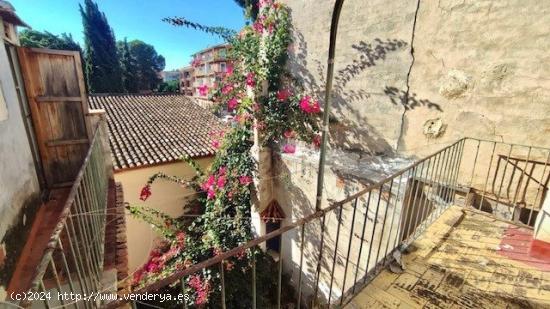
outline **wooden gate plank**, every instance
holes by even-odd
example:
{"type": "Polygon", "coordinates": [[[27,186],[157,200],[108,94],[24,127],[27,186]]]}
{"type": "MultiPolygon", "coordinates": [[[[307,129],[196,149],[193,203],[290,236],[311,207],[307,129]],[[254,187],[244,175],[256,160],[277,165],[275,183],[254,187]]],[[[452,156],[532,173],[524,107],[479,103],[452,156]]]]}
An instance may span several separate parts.
{"type": "Polygon", "coordinates": [[[91,128],[86,116],[89,111],[83,74],[81,66],[80,53],[71,51],[55,51],[43,49],[18,48],[21,70],[25,84],[34,127],[47,185],[49,189],[69,184],[74,180],[86,155],[89,144],[91,128]]]}

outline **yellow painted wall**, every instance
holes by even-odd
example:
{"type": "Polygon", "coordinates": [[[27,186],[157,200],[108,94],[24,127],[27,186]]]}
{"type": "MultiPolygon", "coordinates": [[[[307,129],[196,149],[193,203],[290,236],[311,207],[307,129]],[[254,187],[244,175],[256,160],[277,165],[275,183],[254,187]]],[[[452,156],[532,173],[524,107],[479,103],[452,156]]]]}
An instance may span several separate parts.
{"type": "MultiPolygon", "coordinates": [[[[144,202],[139,199],[141,190],[151,175],[159,172],[180,177],[185,179],[189,179],[194,175],[194,171],[187,163],[181,162],[174,163],[119,172],[115,174],[115,181],[122,183],[124,194],[124,201],[132,205],[141,205],[154,208],[175,217],[183,214],[183,207],[188,199],[193,197],[194,190],[186,188],[174,183],[163,180],[157,180],[152,186],[152,195],[144,202]]],[[[127,239],[129,262],[129,269],[131,273],[145,262],[150,251],[159,238],[153,229],[146,223],[126,213],[127,239]]],[[[208,167],[214,159],[210,157],[196,160],[202,168],[208,167]]]]}

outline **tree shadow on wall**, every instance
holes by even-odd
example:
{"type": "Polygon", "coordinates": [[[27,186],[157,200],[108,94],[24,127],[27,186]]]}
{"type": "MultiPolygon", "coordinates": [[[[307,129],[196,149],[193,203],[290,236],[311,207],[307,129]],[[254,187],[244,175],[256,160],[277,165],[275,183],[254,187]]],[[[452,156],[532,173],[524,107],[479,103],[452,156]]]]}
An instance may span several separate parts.
{"type": "MultiPolygon", "coordinates": [[[[350,46],[359,54],[335,73],[334,77],[333,96],[333,103],[331,107],[331,130],[329,131],[331,144],[341,147],[352,152],[365,153],[372,155],[395,155],[393,146],[389,144],[380,132],[370,124],[365,113],[358,109],[354,103],[367,101],[374,95],[387,96],[393,105],[402,105],[405,111],[420,107],[426,107],[442,112],[440,105],[429,100],[417,98],[416,94],[411,94],[407,91],[401,90],[393,86],[386,86],[378,92],[374,91],[369,92],[364,89],[347,89],[348,83],[357,78],[369,68],[373,67],[388,59],[389,55],[407,47],[408,43],[402,40],[375,38],[372,43],[361,41],[350,46]],[[353,115],[351,120],[349,115],[353,115]]],[[[324,94],[324,88],[326,83],[324,65],[319,61],[315,59],[315,77],[308,67],[308,46],[302,33],[294,29],[294,43],[289,58],[290,66],[296,75],[294,79],[300,82],[305,89],[322,98],[324,94]]]]}
{"type": "Polygon", "coordinates": [[[389,97],[391,102],[395,105],[401,105],[407,110],[412,110],[418,107],[426,107],[429,109],[434,109],[440,112],[443,112],[439,104],[437,104],[427,99],[418,99],[416,93],[408,93],[395,87],[385,86],[384,93],[389,97]]]}

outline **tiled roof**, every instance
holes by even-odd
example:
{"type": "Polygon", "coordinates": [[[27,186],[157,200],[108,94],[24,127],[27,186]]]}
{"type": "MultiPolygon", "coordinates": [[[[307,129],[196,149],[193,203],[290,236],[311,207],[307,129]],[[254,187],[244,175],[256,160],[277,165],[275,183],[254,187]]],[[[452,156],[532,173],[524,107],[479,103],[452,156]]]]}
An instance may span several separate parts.
{"type": "Polygon", "coordinates": [[[131,168],[179,160],[185,153],[191,157],[199,157],[213,155],[215,151],[211,144],[209,132],[223,128],[221,122],[210,112],[201,107],[193,101],[195,99],[181,95],[134,95],[89,95],[90,109],[105,109],[109,131],[109,141],[115,170],[131,168]]]}

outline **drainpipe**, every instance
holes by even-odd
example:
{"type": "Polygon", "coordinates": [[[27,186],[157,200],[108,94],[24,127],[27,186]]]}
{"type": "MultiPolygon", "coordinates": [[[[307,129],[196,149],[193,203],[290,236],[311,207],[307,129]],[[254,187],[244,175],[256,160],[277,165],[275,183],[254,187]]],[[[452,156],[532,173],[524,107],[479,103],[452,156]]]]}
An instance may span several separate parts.
{"type": "Polygon", "coordinates": [[[328,65],[326,81],[325,96],[323,115],[323,123],[321,129],[322,133],[322,137],[320,149],[320,154],[318,170],[317,189],[315,209],[317,211],[321,209],[321,204],[323,192],[323,187],[326,156],[326,147],[328,139],[329,127],[330,104],[332,96],[332,87],[334,67],[334,62],[336,42],[338,24],[341,10],[344,0],[336,0],[333,12],[331,24],[330,35],[329,52],[327,64],[328,65]]]}

